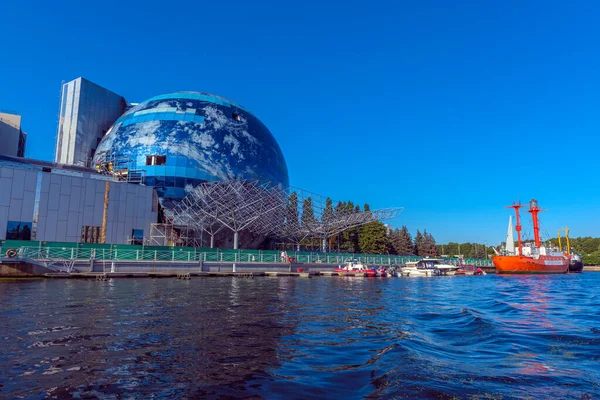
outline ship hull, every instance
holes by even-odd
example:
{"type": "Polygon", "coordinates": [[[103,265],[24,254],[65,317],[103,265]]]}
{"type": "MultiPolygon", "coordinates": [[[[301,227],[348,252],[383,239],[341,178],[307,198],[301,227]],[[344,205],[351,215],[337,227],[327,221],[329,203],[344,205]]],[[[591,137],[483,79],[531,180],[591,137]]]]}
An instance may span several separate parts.
{"type": "Polygon", "coordinates": [[[569,264],[569,260],[563,257],[553,256],[540,256],[537,260],[531,257],[521,256],[496,256],[492,258],[493,263],[496,268],[497,273],[502,274],[565,274],[568,270],[569,264]]]}
{"type": "Polygon", "coordinates": [[[583,262],[581,261],[573,261],[569,266],[569,272],[573,272],[580,273],[583,271],[583,262]]]}

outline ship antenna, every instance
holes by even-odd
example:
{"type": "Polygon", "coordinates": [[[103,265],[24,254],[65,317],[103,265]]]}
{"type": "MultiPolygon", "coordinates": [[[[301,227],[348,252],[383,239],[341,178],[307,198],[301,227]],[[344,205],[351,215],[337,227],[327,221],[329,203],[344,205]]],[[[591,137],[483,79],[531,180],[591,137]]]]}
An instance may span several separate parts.
{"type": "Polygon", "coordinates": [[[517,232],[518,242],[519,255],[522,256],[522,247],[521,230],[522,228],[520,222],[520,216],[519,209],[524,206],[522,206],[519,200],[517,203],[513,202],[512,206],[507,206],[507,208],[512,208],[515,210],[516,218],[516,224],[515,228],[517,232]]]}

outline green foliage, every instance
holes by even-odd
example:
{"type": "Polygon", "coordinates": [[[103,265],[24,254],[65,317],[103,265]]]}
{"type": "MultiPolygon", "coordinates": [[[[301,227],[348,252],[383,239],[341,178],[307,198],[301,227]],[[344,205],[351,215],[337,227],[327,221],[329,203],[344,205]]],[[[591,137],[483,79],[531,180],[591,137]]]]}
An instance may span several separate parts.
{"type": "MultiPolygon", "coordinates": [[[[576,238],[570,238],[570,245],[573,250],[577,253],[584,255],[590,255],[595,252],[600,251],[600,238],[584,237],[578,237],[576,238]]],[[[562,246],[566,248],[566,238],[562,237],[561,242],[562,246]]],[[[557,240],[552,240],[555,242],[557,240]]]]}
{"type": "Polygon", "coordinates": [[[401,230],[396,229],[390,233],[390,242],[392,251],[390,251],[394,254],[403,255],[413,255],[413,249],[414,249],[412,236],[404,225],[401,230]]]}
{"type": "Polygon", "coordinates": [[[422,233],[418,230],[417,231],[416,235],[414,239],[413,251],[415,255],[421,255],[422,249],[424,245],[424,237],[422,233]]]}
{"type": "MultiPolygon", "coordinates": [[[[576,238],[570,238],[570,245],[572,250],[576,253],[582,254],[584,264],[589,265],[600,265],[600,238],[584,237],[578,237],[576,238]]],[[[562,237],[561,242],[562,246],[566,249],[566,238],[562,237]]],[[[553,242],[557,242],[557,240],[553,240],[553,242]]]]}
{"type": "Polygon", "coordinates": [[[464,243],[451,242],[441,245],[436,245],[438,254],[442,255],[446,255],[452,257],[460,255],[464,256],[466,258],[484,258],[489,257],[494,254],[493,250],[491,246],[486,248],[486,244],[476,243],[472,243],[468,242],[464,243]]]}
{"type": "MultiPolygon", "coordinates": [[[[339,247],[340,251],[360,253],[359,238],[360,227],[351,228],[341,233],[339,247]]],[[[340,212],[357,210],[360,211],[360,207],[357,205],[355,206],[353,202],[349,201],[347,202],[341,202],[336,206],[336,210],[340,212]]]]}
{"type": "Polygon", "coordinates": [[[583,255],[583,261],[585,265],[600,265],[600,251],[597,251],[592,253],[583,255]]]}
{"type": "Polygon", "coordinates": [[[289,198],[288,207],[286,211],[286,218],[288,222],[289,223],[293,226],[297,225],[299,216],[298,213],[298,197],[296,192],[292,192],[289,198]]]}
{"type": "Polygon", "coordinates": [[[436,244],[435,240],[432,235],[428,233],[424,229],[422,247],[420,251],[421,253],[418,255],[427,256],[433,256],[433,257],[437,256],[437,251],[436,244]]]}
{"type": "Polygon", "coordinates": [[[309,226],[315,222],[314,210],[312,204],[312,199],[309,197],[304,200],[302,207],[302,211],[301,222],[302,226],[309,226]]]}
{"type": "Polygon", "coordinates": [[[361,227],[358,236],[359,246],[362,253],[381,254],[387,252],[388,246],[387,230],[383,223],[376,221],[367,224],[361,227]]]}
{"type": "Polygon", "coordinates": [[[327,198],[326,201],[324,212],[322,217],[323,221],[330,221],[334,214],[333,208],[332,206],[332,202],[331,198],[327,198]]]}

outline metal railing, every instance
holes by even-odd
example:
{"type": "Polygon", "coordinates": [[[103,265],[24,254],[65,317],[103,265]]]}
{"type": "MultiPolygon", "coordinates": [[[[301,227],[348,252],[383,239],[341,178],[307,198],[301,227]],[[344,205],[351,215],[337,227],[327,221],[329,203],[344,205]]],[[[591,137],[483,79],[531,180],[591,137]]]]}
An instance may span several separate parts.
{"type": "MultiPolygon", "coordinates": [[[[195,262],[278,263],[282,260],[279,252],[258,250],[237,250],[239,251],[215,249],[211,251],[204,249],[185,250],[176,248],[159,250],[152,249],[91,248],[39,247],[24,247],[18,248],[18,257],[41,260],[64,260],[87,261],[95,260],[167,262],[195,262]]],[[[424,258],[417,256],[378,255],[353,254],[288,252],[288,257],[299,263],[314,263],[343,264],[349,259],[358,261],[368,265],[402,265],[410,261],[416,261],[424,258]]],[[[492,266],[491,259],[466,259],[464,263],[479,266],[492,266]]],[[[8,247],[3,250],[0,245],[0,254],[4,255],[8,247]]],[[[451,263],[456,264],[456,260],[450,260],[451,263]]]]}

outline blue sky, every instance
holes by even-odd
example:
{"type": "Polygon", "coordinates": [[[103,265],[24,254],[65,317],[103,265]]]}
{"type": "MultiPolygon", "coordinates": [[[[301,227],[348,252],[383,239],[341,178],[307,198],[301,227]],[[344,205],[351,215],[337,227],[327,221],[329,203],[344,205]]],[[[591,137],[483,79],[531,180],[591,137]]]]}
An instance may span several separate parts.
{"type": "Polygon", "coordinates": [[[177,90],[195,90],[215,93],[236,101],[253,111],[271,130],[286,156],[291,184],[338,199],[370,204],[372,208],[404,205],[405,211],[391,225],[406,225],[412,231],[427,229],[441,243],[453,240],[498,243],[504,239],[510,210],[502,208],[515,200],[527,201],[534,196],[548,212],[541,215],[542,228],[554,236],[558,227],[568,225],[573,236],[600,236],[600,193],[597,158],[600,147],[600,52],[599,2],[515,1],[326,2],[322,1],[284,2],[161,2],[151,0],[142,2],[10,2],[2,6],[2,61],[0,65],[0,109],[22,114],[24,129],[29,133],[27,157],[52,160],[61,83],[82,76],[134,101],[177,90]]]}

